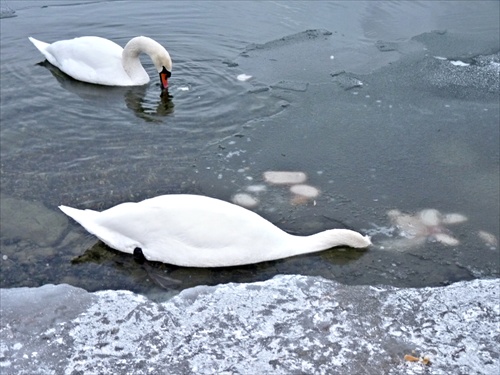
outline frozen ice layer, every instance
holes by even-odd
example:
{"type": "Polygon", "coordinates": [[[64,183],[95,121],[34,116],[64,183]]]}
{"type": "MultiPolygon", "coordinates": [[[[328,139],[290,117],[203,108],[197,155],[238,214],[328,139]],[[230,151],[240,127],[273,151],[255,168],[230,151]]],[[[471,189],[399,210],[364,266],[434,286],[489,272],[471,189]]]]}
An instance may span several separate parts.
{"type": "Polygon", "coordinates": [[[495,374],[500,364],[498,353],[498,326],[500,322],[500,309],[498,302],[500,288],[499,279],[460,282],[446,287],[405,289],[382,286],[348,286],[316,277],[288,275],[261,282],[245,284],[229,284],[212,287],[201,286],[185,290],[167,302],[157,303],[127,291],[104,291],[91,293],[66,285],[1,290],[0,368],[2,375],[23,374],[85,373],[182,374],[234,373],[239,374],[352,374],[369,372],[376,374],[495,374]]]}

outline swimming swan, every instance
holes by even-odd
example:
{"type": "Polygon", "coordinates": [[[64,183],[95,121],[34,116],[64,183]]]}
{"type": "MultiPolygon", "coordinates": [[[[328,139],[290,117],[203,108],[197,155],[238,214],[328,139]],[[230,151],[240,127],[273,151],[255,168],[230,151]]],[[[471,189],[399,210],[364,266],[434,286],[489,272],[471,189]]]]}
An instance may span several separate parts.
{"type": "Polygon", "coordinates": [[[129,202],[120,204],[101,212],[90,210],[81,210],[64,206],[58,206],[62,211],[79,223],[89,232],[95,235],[110,247],[131,254],[141,250],[147,260],[191,267],[220,267],[250,264],[319,251],[342,245],[358,248],[364,248],[371,245],[370,239],[354,231],[345,229],[332,229],[308,236],[297,236],[288,234],[257,214],[240,206],[213,198],[197,195],[180,194],[159,196],[136,203],[129,202]]]}
{"type": "Polygon", "coordinates": [[[111,86],[137,86],[147,84],[151,79],[140,62],[139,55],[144,52],[150,56],[160,76],[162,92],[168,88],[168,79],[171,75],[172,61],[166,49],[157,42],[150,38],[142,36],[135,37],[128,42],[124,49],[114,42],[104,38],[93,36],[86,36],[67,40],[62,40],[49,44],[30,37],[28,38],[50,63],[74,79],[90,83],[111,86]]]}

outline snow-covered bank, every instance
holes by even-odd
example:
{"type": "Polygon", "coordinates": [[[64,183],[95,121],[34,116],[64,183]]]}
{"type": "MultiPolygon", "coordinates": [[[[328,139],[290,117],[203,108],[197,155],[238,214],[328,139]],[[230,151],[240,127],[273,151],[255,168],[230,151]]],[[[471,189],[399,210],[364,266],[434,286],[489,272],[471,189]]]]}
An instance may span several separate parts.
{"type": "Polygon", "coordinates": [[[159,304],[127,291],[106,291],[91,293],[66,285],[1,290],[0,367],[2,374],[100,374],[105,373],[136,374],[367,374],[447,374],[456,373],[479,374],[496,374],[500,367],[498,346],[500,339],[500,284],[498,279],[463,282],[440,288],[398,289],[390,287],[348,286],[316,277],[292,276],[278,276],[268,281],[248,284],[227,284],[214,287],[197,287],[186,290],[169,301],[159,304]],[[404,361],[405,354],[430,358],[430,364],[404,361]]]}

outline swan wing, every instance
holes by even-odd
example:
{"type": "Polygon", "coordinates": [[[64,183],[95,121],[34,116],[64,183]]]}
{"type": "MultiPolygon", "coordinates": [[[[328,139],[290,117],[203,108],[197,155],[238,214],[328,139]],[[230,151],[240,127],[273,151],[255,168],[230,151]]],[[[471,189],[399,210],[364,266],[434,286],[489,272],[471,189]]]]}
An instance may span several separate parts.
{"type": "Polygon", "coordinates": [[[39,41],[31,37],[29,39],[51,64],[57,67],[62,71],[75,79],[96,84],[109,85],[119,85],[121,86],[132,85],[131,79],[125,71],[122,65],[122,54],[123,48],[117,44],[107,39],[93,36],[87,36],[68,40],[62,40],[50,44],[39,41]]]}
{"type": "Polygon", "coordinates": [[[123,203],[83,220],[83,214],[76,215],[72,212],[63,211],[72,217],[88,230],[113,248],[132,254],[135,247],[140,247],[148,260],[159,261],[183,266],[206,267],[223,266],[254,263],[267,259],[269,248],[287,246],[291,236],[255,213],[236,205],[209,197],[190,195],[167,195],[153,198],[137,203],[123,203]]]}
{"type": "Polygon", "coordinates": [[[151,215],[161,220],[157,223],[162,227],[167,223],[169,233],[180,240],[194,247],[219,249],[224,247],[248,245],[248,241],[255,243],[269,243],[272,238],[286,233],[257,214],[240,206],[210,197],[195,195],[180,195],[165,195],[149,199],[139,203],[144,209],[156,213],[151,215]]]}
{"type": "Polygon", "coordinates": [[[273,247],[286,245],[289,235],[255,213],[236,205],[208,197],[193,195],[167,195],[150,199],[137,203],[127,203],[112,208],[107,219],[107,227],[125,234],[139,241],[146,259],[187,266],[220,266],[253,263],[262,260],[266,251],[273,247]]]}

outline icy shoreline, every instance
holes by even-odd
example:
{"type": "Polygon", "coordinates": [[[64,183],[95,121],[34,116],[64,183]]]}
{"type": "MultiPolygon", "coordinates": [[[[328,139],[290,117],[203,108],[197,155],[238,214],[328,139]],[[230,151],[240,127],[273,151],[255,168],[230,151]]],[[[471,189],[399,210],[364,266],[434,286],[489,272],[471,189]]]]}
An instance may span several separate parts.
{"type": "Polygon", "coordinates": [[[92,293],[67,285],[48,285],[38,288],[1,289],[0,368],[2,374],[95,374],[99,373],[146,374],[168,373],[173,374],[317,374],[377,373],[392,374],[448,374],[452,373],[495,374],[500,368],[498,345],[500,341],[500,284],[498,279],[469,281],[438,288],[402,289],[383,286],[348,286],[316,277],[294,276],[278,276],[268,281],[246,284],[226,284],[213,287],[201,286],[185,290],[167,302],[155,303],[142,296],[126,291],[104,291],[92,293]],[[431,364],[404,361],[405,354],[430,358],[431,364]]]}

